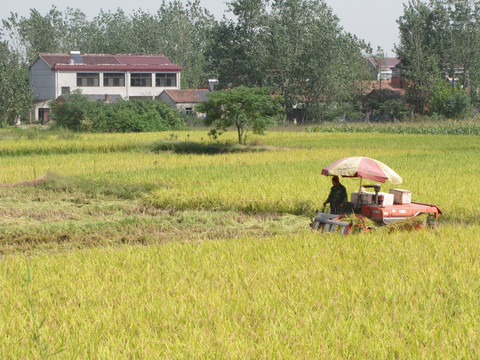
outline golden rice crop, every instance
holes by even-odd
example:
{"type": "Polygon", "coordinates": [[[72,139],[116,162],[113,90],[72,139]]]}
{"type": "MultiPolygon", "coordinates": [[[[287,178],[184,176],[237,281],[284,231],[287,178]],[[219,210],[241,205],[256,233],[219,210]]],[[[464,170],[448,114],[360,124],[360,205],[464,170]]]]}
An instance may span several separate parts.
{"type": "Polygon", "coordinates": [[[449,225],[435,232],[427,231],[416,233],[372,233],[344,238],[334,235],[321,237],[316,233],[308,232],[265,239],[244,238],[240,239],[177,243],[145,247],[101,248],[56,254],[41,254],[34,257],[16,256],[0,261],[1,321],[0,354],[3,359],[30,358],[39,357],[38,345],[46,346],[47,353],[61,350],[57,358],[109,359],[114,358],[361,358],[475,358],[480,346],[478,290],[480,286],[479,243],[472,240],[480,229],[476,225],[460,229],[449,225]],[[33,323],[45,324],[37,331],[38,343],[32,341],[33,323]],[[31,269],[32,282],[25,284],[26,269],[31,269]],[[36,312],[30,312],[32,301],[36,312]]]}
{"type": "MultiPolygon", "coordinates": [[[[386,162],[405,179],[402,188],[411,190],[413,200],[438,204],[444,212],[438,229],[419,232],[376,232],[344,238],[334,234],[323,235],[309,230],[307,217],[296,217],[305,222],[305,231],[270,237],[229,236],[212,240],[208,233],[193,240],[162,243],[157,245],[101,247],[69,251],[11,255],[0,257],[0,359],[55,357],[65,359],[166,358],[476,358],[480,350],[479,279],[479,200],[477,185],[480,172],[480,138],[473,136],[446,136],[269,132],[266,137],[249,136],[250,141],[275,147],[273,151],[214,155],[180,155],[167,152],[156,154],[149,151],[149,143],[170,138],[189,141],[208,141],[205,130],[184,132],[137,134],[95,134],[72,138],[0,140],[0,182],[9,183],[32,179],[49,171],[69,179],[69,183],[91,182],[93,188],[105,184],[142,189],[142,203],[173,210],[232,210],[226,216],[234,217],[236,212],[261,213],[270,218],[276,213],[311,214],[323,202],[331,185],[329,179],[320,175],[322,167],[344,156],[365,155],[386,162]]],[[[7,232],[27,224],[41,234],[57,227],[66,230],[89,225],[91,236],[106,217],[111,234],[118,230],[113,222],[131,223],[131,231],[142,224],[133,212],[124,219],[119,199],[102,206],[101,199],[83,199],[67,186],[52,204],[69,203],[60,209],[48,209],[53,190],[32,189],[24,209],[21,204],[22,188],[13,193],[0,189],[1,209],[12,216],[0,220],[1,228],[7,232]],[[38,217],[14,220],[14,214],[28,215],[38,209],[38,217]],[[48,212],[48,221],[41,220],[48,212]]],[[[359,179],[341,179],[349,192],[358,190],[359,179]]],[[[175,229],[175,222],[189,222],[180,216],[165,224],[165,229],[175,229]]],[[[42,241],[26,234],[23,241],[42,241]]],[[[216,226],[226,226],[218,217],[216,226]]],[[[382,191],[394,187],[386,183],[382,191]]],[[[157,215],[167,217],[168,210],[157,215]]]]}
{"type": "MultiPolygon", "coordinates": [[[[0,163],[0,182],[6,183],[30,179],[50,171],[66,176],[76,176],[88,179],[127,185],[149,184],[153,191],[145,195],[148,202],[160,207],[184,209],[233,209],[250,212],[263,212],[310,213],[320,206],[327,194],[330,183],[329,179],[320,175],[322,167],[341,157],[363,155],[379,159],[387,164],[403,177],[404,183],[400,187],[412,191],[413,200],[438,204],[444,211],[446,219],[454,219],[460,222],[476,222],[480,202],[475,185],[480,171],[480,146],[478,136],[445,136],[365,134],[329,134],[290,132],[269,133],[266,137],[250,137],[254,141],[262,141],[279,149],[264,152],[212,155],[180,155],[169,153],[154,154],[144,148],[134,151],[135,144],[147,144],[172,135],[163,133],[112,135],[82,135],[82,140],[29,140],[33,145],[24,140],[17,146],[50,149],[42,154],[7,156],[2,156],[0,163]],[[57,148],[63,146],[74,148],[81,145],[79,152],[54,152],[57,148]],[[129,144],[127,151],[123,144],[129,144]],[[111,149],[106,152],[101,149],[111,149]]],[[[177,138],[201,141],[206,141],[204,132],[190,131],[171,133],[177,138]]],[[[349,192],[357,191],[359,183],[358,179],[343,179],[349,192]]],[[[381,191],[387,191],[392,186],[386,182],[381,191]]]]}

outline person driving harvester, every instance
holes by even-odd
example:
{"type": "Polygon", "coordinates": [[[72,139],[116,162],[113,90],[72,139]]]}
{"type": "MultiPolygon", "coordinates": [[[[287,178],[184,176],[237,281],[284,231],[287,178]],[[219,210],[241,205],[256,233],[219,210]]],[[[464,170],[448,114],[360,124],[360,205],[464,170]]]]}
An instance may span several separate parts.
{"type": "Polygon", "coordinates": [[[333,186],[331,188],[330,193],[328,197],[323,204],[324,208],[329,202],[331,207],[330,214],[344,214],[347,208],[348,196],[345,188],[340,182],[338,176],[332,176],[332,182],[333,186]]]}

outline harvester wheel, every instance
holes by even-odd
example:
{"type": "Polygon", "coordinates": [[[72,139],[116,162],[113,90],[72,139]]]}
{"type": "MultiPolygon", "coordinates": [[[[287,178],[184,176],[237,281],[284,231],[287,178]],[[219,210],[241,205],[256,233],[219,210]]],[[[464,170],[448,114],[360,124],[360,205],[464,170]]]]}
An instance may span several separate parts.
{"type": "Polygon", "coordinates": [[[376,227],[372,226],[367,226],[367,224],[364,217],[360,215],[357,215],[355,216],[359,221],[352,225],[352,233],[363,233],[371,231],[376,227]]]}
{"type": "MultiPolygon", "coordinates": [[[[363,216],[355,214],[354,219],[355,217],[355,221],[351,219],[349,226],[346,227],[345,231],[345,235],[348,235],[358,233],[362,233],[371,231],[375,227],[369,226],[367,226],[365,219],[363,216]]],[[[345,214],[342,218],[346,217],[345,214]]]]}
{"type": "Polygon", "coordinates": [[[437,227],[437,223],[435,215],[431,214],[429,214],[427,218],[426,222],[429,228],[435,229],[437,227]]]}

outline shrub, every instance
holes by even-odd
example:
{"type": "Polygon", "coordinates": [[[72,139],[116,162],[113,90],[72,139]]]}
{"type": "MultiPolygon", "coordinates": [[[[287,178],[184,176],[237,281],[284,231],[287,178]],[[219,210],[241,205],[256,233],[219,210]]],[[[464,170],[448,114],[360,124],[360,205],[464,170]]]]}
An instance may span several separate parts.
{"type": "Polygon", "coordinates": [[[404,98],[400,98],[394,99],[387,100],[379,105],[379,112],[386,115],[388,120],[403,119],[407,115],[409,111],[406,105],[404,98]]]}
{"type": "Polygon", "coordinates": [[[427,101],[428,113],[432,115],[435,114],[445,118],[457,119],[465,117],[470,109],[470,104],[468,95],[459,85],[453,86],[449,84],[446,80],[440,80],[435,83],[433,93],[427,101]]]}
{"type": "Polygon", "coordinates": [[[76,131],[80,130],[82,125],[82,121],[86,118],[97,112],[94,108],[98,106],[97,103],[90,101],[87,96],[83,95],[79,91],[75,91],[69,94],[65,94],[60,98],[54,101],[50,102],[51,112],[51,118],[56,122],[56,126],[62,128],[67,128],[76,131]]]}
{"type": "Polygon", "coordinates": [[[384,121],[391,121],[401,119],[403,119],[409,111],[404,98],[397,95],[386,89],[381,90],[375,90],[366,96],[365,103],[366,108],[370,111],[372,116],[371,120],[376,118],[380,118],[384,121]]]}
{"type": "Polygon", "coordinates": [[[103,132],[134,132],[163,131],[181,128],[183,124],[183,119],[179,112],[165,104],[154,100],[142,101],[138,100],[126,101],[121,101],[114,103],[106,104],[100,101],[90,101],[87,96],[77,92],[65,95],[60,99],[51,103],[52,113],[52,119],[56,121],[56,126],[76,131],[103,132]]]}

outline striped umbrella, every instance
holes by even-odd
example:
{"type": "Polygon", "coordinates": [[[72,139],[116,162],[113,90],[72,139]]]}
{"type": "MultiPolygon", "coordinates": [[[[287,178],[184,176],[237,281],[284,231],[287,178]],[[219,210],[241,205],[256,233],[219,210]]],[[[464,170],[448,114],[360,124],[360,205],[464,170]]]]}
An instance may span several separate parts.
{"type": "Polygon", "coordinates": [[[366,157],[348,157],[339,160],[322,169],[322,174],[326,176],[331,176],[335,175],[345,177],[357,177],[383,183],[388,180],[393,184],[401,184],[403,180],[398,174],[385,164],[377,160],[366,157]]]}

